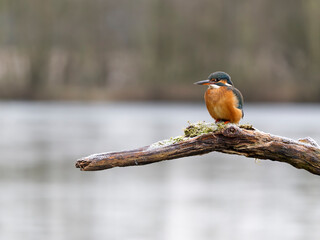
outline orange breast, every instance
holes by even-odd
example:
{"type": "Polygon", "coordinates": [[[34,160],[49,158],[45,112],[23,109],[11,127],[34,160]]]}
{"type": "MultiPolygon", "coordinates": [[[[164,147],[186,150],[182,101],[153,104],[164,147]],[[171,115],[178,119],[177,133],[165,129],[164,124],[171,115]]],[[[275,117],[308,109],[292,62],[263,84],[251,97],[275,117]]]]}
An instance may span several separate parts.
{"type": "Polygon", "coordinates": [[[221,87],[217,89],[215,89],[209,88],[206,92],[204,97],[207,108],[211,116],[216,120],[222,120],[229,121],[232,123],[239,123],[240,120],[242,116],[242,112],[241,110],[237,108],[238,104],[238,101],[231,90],[227,89],[227,87],[221,87]]]}

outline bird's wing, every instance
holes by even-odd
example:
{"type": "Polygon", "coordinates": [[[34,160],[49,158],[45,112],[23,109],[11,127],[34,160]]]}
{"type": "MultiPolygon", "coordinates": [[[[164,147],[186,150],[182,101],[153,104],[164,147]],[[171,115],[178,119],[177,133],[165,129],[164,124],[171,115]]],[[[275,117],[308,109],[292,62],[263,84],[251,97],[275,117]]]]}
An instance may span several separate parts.
{"type": "Polygon", "coordinates": [[[243,97],[241,93],[238,89],[234,88],[232,88],[233,93],[234,93],[237,98],[238,102],[238,104],[237,108],[242,110],[242,116],[243,114],[242,118],[244,115],[243,108],[243,104],[244,100],[243,102],[243,97]]]}

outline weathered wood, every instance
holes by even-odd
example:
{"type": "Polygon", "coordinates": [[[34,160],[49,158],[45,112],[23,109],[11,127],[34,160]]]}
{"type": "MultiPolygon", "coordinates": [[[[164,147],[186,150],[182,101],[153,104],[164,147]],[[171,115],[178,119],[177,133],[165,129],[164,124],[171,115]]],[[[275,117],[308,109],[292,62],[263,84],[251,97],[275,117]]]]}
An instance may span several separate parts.
{"type": "Polygon", "coordinates": [[[260,159],[267,159],[275,161],[284,162],[288,163],[297,168],[306,170],[316,175],[320,175],[320,147],[311,139],[307,138],[297,141],[290,139],[265,133],[254,129],[245,129],[229,123],[225,128],[220,129],[213,132],[194,137],[187,138],[175,143],[167,145],[155,144],[129,151],[112,152],[97,154],[79,159],[76,163],[76,167],[84,171],[88,171],[101,170],[115,167],[119,167],[143,165],[166,160],[204,154],[214,151],[232,154],[242,155],[248,157],[260,159]]]}

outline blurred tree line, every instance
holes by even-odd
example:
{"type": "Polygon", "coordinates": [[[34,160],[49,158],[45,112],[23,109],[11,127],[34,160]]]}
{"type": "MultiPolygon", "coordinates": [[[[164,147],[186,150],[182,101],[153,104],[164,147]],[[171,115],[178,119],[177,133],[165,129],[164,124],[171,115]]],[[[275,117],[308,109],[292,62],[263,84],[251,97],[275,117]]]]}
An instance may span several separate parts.
{"type": "Polygon", "coordinates": [[[166,100],[200,100],[204,91],[201,87],[193,86],[193,82],[207,78],[210,72],[219,70],[229,72],[236,87],[241,89],[246,101],[320,101],[320,0],[285,0],[281,1],[271,0],[142,0],[57,0],[53,1],[37,0],[0,0],[0,98],[15,99],[65,99],[166,100]]]}

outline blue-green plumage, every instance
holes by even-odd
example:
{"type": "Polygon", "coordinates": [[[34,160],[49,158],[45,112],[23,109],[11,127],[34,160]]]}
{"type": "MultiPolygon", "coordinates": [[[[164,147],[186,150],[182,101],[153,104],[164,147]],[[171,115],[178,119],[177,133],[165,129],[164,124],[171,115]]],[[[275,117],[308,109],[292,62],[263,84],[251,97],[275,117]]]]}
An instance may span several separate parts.
{"type": "Polygon", "coordinates": [[[230,87],[236,97],[238,101],[238,105],[237,108],[242,110],[242,118],[244,117],[243,104],[243,97],[239,90],[233,87],[230,87]]]}
{"type": "Polygon", "coordinates": [[[217,82],[221,80],[226,80],[228,84],[233,85],[232,80],[231,82],[231,78],[227,73],[219,71],[217,72],[211,73],[208,78],[208,80],[216,79],[217,81],[217,82]]]}

